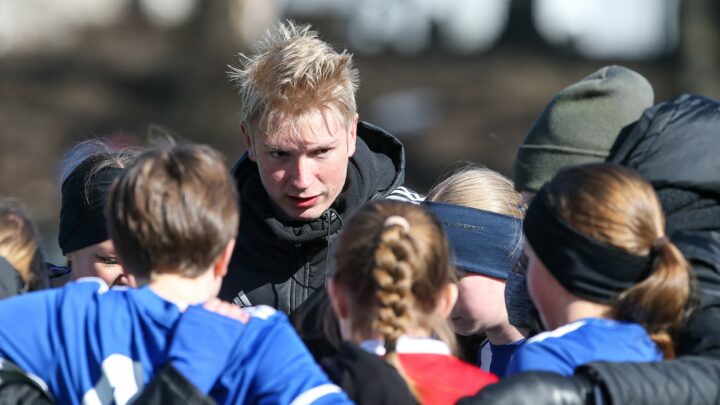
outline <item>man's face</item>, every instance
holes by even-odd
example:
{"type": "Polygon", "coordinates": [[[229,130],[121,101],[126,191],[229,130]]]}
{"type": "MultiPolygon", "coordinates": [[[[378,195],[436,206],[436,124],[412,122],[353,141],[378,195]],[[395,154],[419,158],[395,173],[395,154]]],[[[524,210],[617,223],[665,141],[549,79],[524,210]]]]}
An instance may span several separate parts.
{"type": "Polygon", "coordinates": [[[257,134],[253,140],[246,132],[244,136],[250,159],[257,163],[262,183],[271,200],[284,216],[292,220],[308,221],[318,218],[331,206],[342,190],[346,179],[348,162],[355,150],[357,114],[350,129],[344,123],[340,123],[331,113],[316,111],[303,116],[294,130],[291,125],[280,125],[276,133],[257,134]]]}

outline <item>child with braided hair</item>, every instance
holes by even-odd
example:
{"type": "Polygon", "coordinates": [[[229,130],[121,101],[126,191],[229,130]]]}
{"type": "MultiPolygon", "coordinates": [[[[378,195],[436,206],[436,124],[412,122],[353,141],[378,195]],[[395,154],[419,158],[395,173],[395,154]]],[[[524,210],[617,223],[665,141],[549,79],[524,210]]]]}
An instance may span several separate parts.
{"type": "Polygon", "coordinates": [[[336,271],[327,287],[333,308],[338,318],[343,338],[356,344],[366,351],[381,356],[398,371],[420,403],[453,404],[460,398],[477,392],[486,385],[497,381],[497,377],[473,365],[465,363],[453,355],[454,336],[447,320],[457,299],[456,273],[450,262],[449,248],[442,226],[432,214],[421,206],[391,201],[378,201],[367,204],[354,215],[345,227],[338,246],[336,271]]]}

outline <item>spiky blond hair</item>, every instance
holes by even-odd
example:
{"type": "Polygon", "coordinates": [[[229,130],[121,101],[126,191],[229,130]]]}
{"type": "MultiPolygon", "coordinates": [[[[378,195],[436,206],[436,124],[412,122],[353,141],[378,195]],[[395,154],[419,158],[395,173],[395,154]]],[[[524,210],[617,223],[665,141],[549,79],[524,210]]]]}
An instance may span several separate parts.
{"type": "Polygon", "coordinates": [[[351,127],[356,113],[355,93],[359,80],[358,72],[352,62],[352,55],[344,51],[338,53],[328,44],[318,38],[318,34],[307,25],[297,25],[290,20],[269,29],[262,40],[256,44],[254,55],[248,56],[240,53],[240,67],[230,66],[229,77],[236,84],[241,101],[241,119],[250,136],[274,132],[285,118],[296,118],[313,111],[330,112],[338,122],[351,127]]]}

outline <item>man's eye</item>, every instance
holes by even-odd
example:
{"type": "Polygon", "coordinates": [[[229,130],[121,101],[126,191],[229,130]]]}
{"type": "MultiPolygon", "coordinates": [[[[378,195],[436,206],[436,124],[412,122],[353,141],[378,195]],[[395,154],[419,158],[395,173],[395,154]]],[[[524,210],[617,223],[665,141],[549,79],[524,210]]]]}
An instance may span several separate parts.
{"type": "Polygon", "coordinates": [[[316,151],[316,155],[319,156],[324,156],[330,153],[332,149],[333,148],[324,148],[316,151]]]}
{"type": "Polygon", "coordinates": [[[284,151],[271,151],[270,154],[273,158],[283,158],[289,156],[289,153],[284,151]]]}

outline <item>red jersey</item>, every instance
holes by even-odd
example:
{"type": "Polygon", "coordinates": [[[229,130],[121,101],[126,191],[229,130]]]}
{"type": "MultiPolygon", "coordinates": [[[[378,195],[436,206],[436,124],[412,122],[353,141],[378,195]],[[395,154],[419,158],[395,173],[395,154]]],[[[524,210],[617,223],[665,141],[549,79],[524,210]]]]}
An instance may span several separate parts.
{"type": "MultiPolygon", "coordinates": [[[[415,389],[424,404],[441,405],[447,404],[451,405],[456,403],[460,398],[474,395],[485,386],[498,381],[498,377],[491,373],[485,371],[474,365],[464,362],[452,355],[447,345],[440,340],[429,338],[415,338],[403,336],[398,341],[396,348],[401,363],[407,376],[413,381],[415,389]]],[[[384,355],[384,348],[381,341],[374,340],[361,343],[362,348],[380,355],[384,355]]]]}

